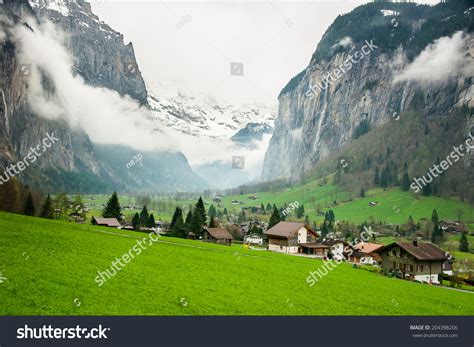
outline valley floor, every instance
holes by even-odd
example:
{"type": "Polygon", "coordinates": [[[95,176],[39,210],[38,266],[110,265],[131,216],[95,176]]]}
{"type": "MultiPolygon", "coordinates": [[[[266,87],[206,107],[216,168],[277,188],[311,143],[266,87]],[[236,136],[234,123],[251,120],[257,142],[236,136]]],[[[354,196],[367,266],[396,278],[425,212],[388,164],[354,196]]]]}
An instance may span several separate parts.
{"type": "Polygon", "coordinates": [[[348,264],[341,264],[310,288],[306,280],[308,274],[322,266],[323,261],[261,251],[244,250],[241,246],[221,246],[195,241],[161,237],[157,242],[151,243],[100,287],[95,277],[110,268],[113,261],[130,252],[140,239],[147,238],[147,234],[0,213],[0,295],[2,299],[0,315],[471,315],[474,311],[474,294],[442,289],[386,277],[361,269],[354,269],[348,264]]]}

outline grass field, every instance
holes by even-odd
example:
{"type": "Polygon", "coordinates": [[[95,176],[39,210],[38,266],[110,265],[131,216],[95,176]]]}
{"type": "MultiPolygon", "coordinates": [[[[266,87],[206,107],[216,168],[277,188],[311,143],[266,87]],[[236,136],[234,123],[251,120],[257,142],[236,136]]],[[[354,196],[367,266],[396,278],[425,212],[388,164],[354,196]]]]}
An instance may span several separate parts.
{"type": "Polygon", "coordinates": [[[237,210],[236,206],[231,204],[232,200],[242,201],[246,205],[237,205],[238,207],[245,206],[260,206],[260,204],[274,203],[279,207],[286,203],[297,201],[305,206],[305,210],[311,220],[322,221],[324,217],[317,215],[316,210],[319,205],[324,210],[330,208],[334,211],[336,219],[360,223],[366,220],[371,216],[377,221],[381,220],[390,223],[405,223],[410,215],[416,220],[423,218],[431,218],[432,211],[436,208],[440,219],[458,220],[458,209],[463,210],[463,220],[470,222],[474,222],[474,206],[455,199],[446,199],[435,197],[416,196],[409,192],[404,192],[397,188],[384,190],[380,189],[373,189],[367,192],[365,198],[355,198],[349,202],[347,193],[343,192],[336,193],[337,189],[334,185],[328,184],[321,187],[315,181],[304,185],[294,187],[284,192],[271,193],[269,192],[223,197],[223,205],[231,210],[237,210]],[[253,194],[260,198],[254,201],[247,199],[253,194]],[[379,203],[375,206],[368,206],[371,201],[379,203]],[[336,199],[336,206],[332,203],[336,199]]]}
{"type": "Polygon", "coordinates": [[[0,271],[5,279],[0,285],[0,315],[471,315],[474,311],[474,294],[461,292],[389,278],[361,269],[354,269],[348,264],[341,264],[312,287],[305,282],[309,272],[317,270],[323,261],[261,251],[245,250],[238,246],[229,247],[164,237],[152,244],[100,288],[95,281],[98,272],[110,267],[112,261],[126,253],[146,234],[0,213],[0,271]]]}

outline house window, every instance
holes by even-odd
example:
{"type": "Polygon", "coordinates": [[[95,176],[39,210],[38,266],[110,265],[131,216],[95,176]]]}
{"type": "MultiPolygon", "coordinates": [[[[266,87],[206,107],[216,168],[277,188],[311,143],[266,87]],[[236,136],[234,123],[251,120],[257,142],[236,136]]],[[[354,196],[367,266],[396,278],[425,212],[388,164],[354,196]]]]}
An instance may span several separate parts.
{"type": "Polygon", "coordinates": [[[422,272],[423,270],[423,265],[417,265],[417,272],[422,272]]]}
{"type": "Polygon", "coordinates": [[[408,258],[408,253],[406,252],[404,252],[403,255],[404,258],[408,258]]]}
{"type": "Polygon", "coordinates": [[[398,257],[402,256],[401,255],[400,250],[397,250],[396,255],[398,257]]]}
{"type": "Polygon", "coordinates": [[[394,252],[392,248],[391,251],[390,249],[388,253],[389,255],[390,256],[394,256],[394,252]]]}
{"type": "Polygon", "coordinates": [[[400,263],[396,262],[394,262],[395,268],[396,269],[400,269],[400,263]]]}

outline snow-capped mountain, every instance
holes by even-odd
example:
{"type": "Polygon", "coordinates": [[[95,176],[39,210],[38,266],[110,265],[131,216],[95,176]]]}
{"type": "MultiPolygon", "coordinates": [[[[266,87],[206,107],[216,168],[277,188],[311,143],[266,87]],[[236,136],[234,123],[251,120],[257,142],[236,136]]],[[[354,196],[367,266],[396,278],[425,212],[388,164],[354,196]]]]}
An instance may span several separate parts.
{"type": "Polygon", "coordinates": [[[229,139],[241,130],[245,128],[250,123],[261,126],[267,133],[273,129],[274,120],[276,115],[277,110],[261,104],[243,105],[231,105],[208,96],[196,96],[188,94],[178,93],[172,96],[164,96],[150,92],[148,98],[148,102],[152,110],[154,119],[167,127],[172,128],[181,133],[201,138],[222,139],[229,139]]]}

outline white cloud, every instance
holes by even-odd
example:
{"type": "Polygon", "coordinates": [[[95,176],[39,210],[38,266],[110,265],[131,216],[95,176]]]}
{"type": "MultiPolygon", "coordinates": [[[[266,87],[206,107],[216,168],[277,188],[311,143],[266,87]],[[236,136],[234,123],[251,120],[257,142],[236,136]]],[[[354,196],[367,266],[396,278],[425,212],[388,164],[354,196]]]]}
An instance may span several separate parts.
{"type": "Polygon", "coordinates": [[[29,92],[28,99],[34,113],[48,119],[63,119],[73,127],[83,129],[94,143],[119,144],[129,146],[137,150],[159,150],[180,151],[185,154],[192,166],[218,160],[230,162],[233,155],[244,155],[246,159],[246,170],[255,176],[259,175],[264,154],[270,137],[259,143],[258,150],[241,149],[231,141],[217,141],[181,134],[154,121],[151,112],[145,107],[140,107],[136,101],[127,96],[123,97],[113,90],[87,85],[79,75],[73,75],[73,65],[71,57],[63,45],[65,35],[60,32],[50,22],[38,25],[32,19],[28,22],[33,31],[23,26],[15,27],[14,34],[16,41],[21,44],[19,63],[31,65],[31,75],[29,81],[29,92]],[[45,74],[51,82],[55,93],[44,89],[41,79],[41,73],[45,74]]]}
{"type": "Polygon", "coordinates": [[[352,45],[353,45],[353,40],[348,36],[345,37],[341,39],[337,42],[330,48],[334,49],[338,47],[346,47],[352,45]]]}
{"type": "Polygon", "coordinates": [[[451,78],[459,76],[473,76],[474,69],[474,65],[472,57],[468,56],[466,52],[471,36],[463,34],[463,32],[457,32],[451,37],[443,37],[435,41],[429,45],[416,57],[412,63],[407,66],[394,78],[394,82],[415,81],[424,84],[436,84],[441,83],[451,78]]]}

